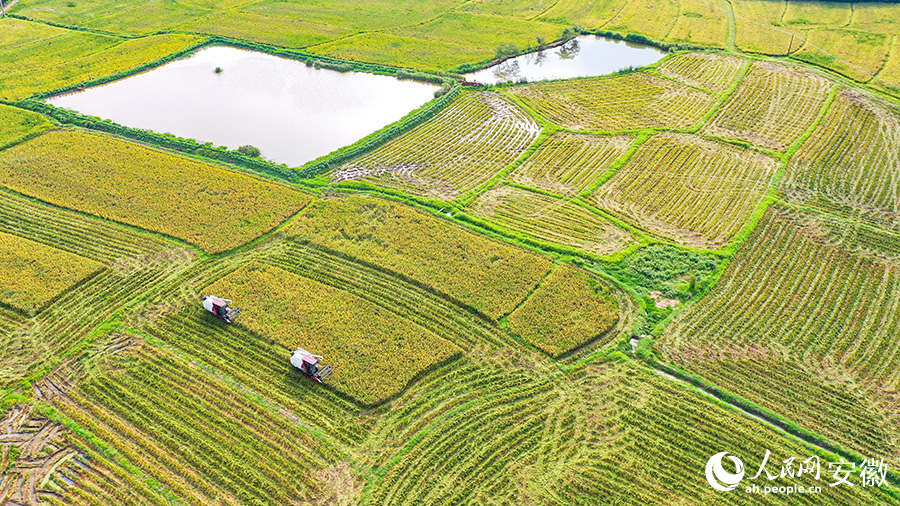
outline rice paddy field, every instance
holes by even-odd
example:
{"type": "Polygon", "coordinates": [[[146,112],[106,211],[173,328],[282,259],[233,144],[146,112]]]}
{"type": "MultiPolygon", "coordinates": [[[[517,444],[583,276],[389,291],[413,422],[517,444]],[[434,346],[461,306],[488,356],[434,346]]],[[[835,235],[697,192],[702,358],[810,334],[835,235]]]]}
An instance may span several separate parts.
{"type": "Polygon", "coordinates": [[[20,0],[2,5],[0,35],[0,505],[487,505],[900,504],[900,66],[900,4],[743,0],[575,1],[207,0],[129,4],[107,0],[20,0]],[[305,61],[311,73],[355,68],[443,83],[432,102],[364,140],[298,168],[235,154],[171,135],[135,130],[40,103],[48,95],[140,73],[207,44],[231,44],[305,61]],[[608,75],[484,86],[466,81],[465,74],[508,56],[542,47],[549,56],[565,38],[594,31],[658,45],[669,52],[657,63],[608,75]],[[288,359],[300,346],[334,369],[321,385],[300,372],[288,359]],[[241,312],[231,324],[203,310],[200,296],[221,296],[241,312]],[[806,487],[807,493],[756,493],[752,487],[806,487]],[[854,466],[842,485],[834,466],[854,466]]]}

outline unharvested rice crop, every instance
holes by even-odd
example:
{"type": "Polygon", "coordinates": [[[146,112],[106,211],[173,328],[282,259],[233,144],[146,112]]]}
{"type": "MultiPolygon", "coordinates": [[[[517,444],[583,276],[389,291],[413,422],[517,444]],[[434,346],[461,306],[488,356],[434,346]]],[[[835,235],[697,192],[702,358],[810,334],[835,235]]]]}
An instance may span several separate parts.
{"type": "Polygon", "coordinates": [[[784,65],[765,62],[755,62],[734,93],[707,126],[706,131],[714,135],[746,141],[772,150],[784,150],[799,138],[812,125],[825,101],[828,90],[832,85],[829,81],[808,71],[784,65]]]}
{"type": "Polygon", "coordinates": [[[889,35],[858,30],[836,29],[823,29],[810,30],[808,37],[808,44],[804,45],[794,56],[799,59],[832,69],[851,78],[861,82],[867,82],[882,69],[889,52],[892,40],[889,35]]]}
{"type": "Polygon", "coordinates": [[[522,164],[512,171],[508,179],[521,184],[568,196],[573,196],[583,191],[607,171],[612,163],[626,152],[635,137],[628,135],[604,136],[561,132],[553,135],[545,142],[522,164]]]}
{"type": "Polygon", "coordinates": [[[655,40],[664,40],[675,24],[679,16],[680,7],[678,0],[661,0],[650,2],[626,2],[616,16],[608,23],[603,26],[603,30],[624,33],[638,33],[655,40]]]}
{"type": "Polygon", "coordinates": [[[580,0],[559,0],[538,17],[539,19],[569,25],[579,25],[591,30],[597,30],[610,21],[625,6],[630,2],[626,0],[607,0],[600,2],[594,2],[586,3],[580,0]]]}
{"type": "Polygon", "coordinates": [[[107,136],[74,131],[49,132],[0,153],[0,183],[16,191],[55,204],[173,236],[198,246],[209,253],[216,253],[237,247],[271,229],[298,210],[308,201],[308,197],[288,187],[245,175],[215,165],[199,162],[107,136]]]}
{"type": "Polygon", "coordinates": [[[802,45],[802,39],[804,32],[796,28],[782,25],[781,19],[788,3],[780,0],[732,0],[735,19],[735,43],[738,48],[745,51],[778,55],[786,55],[789,51],[789,45],[794,51],[802,45]],[[795,39],[792,45],[792,33],[795,39]]]}
{"type": "Polygon", "coordinates": [[[621,215],[640,226],[656,234],[699,247],[717,248],[725,245],[737,234],[762,199],[776,170],[776,159],[751,150],[686,134],[660,133],[648,140],[612,178],[598,189],[592,198],[597,205],[621,215]]]}
{"type": "Polygon", "coordinates": [[[403,205],[364,197],[350,197],[341,199],[315,201],[285,227],[282,233],[299,241],[308,241],[403,275],[426,285],[494,318],[510,313],[516,306],[537,284],[552,264],[545,258],[521,249],[480,236],[403,205]]]}
{"type": "Polygon", "coordinates": [[[364,155],[349,162],[332,174],[332,181],[368,178],[383,186],[399,188],[413,193],[449,201],[485,182],[519,156],[538,136],[540,128],[526,113],[498,94],[487,92],[461,94],[450,106],[428,121],[409,132],[364,155]]]}
{"type": "Polygon", "coordinates": [[[129,40],[117,37],[55,28],[11,18],[2,18],[0,22],[0,32],[8,30],[13,34],[0,39],[0,98],[21,99],[39,92],[46,92],[133,68],[153,61],[199,42],[199,37],[180,34],[158,35],[129,40]]]}
{"type": "Polygon", "coordinates": [[[680,14],[674,26],[666,35],[665,41],[677,43],[681,42],[719,48],[725,48],[728,28],[727,12],[719,5],[701,0],[680,0],[680,14]]]}
{"type": "Polygon", "coordinates": [[[656,68],[662,74],[679,80],[687,84],[704,88],[717,93],[725,92],[734,82],[740,73],[743,66],[748,63],[748,60],[734,56],[710,53],[690,52],[679,54],[667,59],[656,68]]]}
{"type": "Polygon", "coordinates": [[[285,357],[298,346],[325,357],[324,362],[333,366],[335,372],[327,379],[330,384],[366,404],[378,403],[396,394],[421,372],[450,357],[459,349],[425,329],[391,311],[349,293],[294,274],[277,267],[251,264],[207,287],[203,294],[225,294],[239,303],[244,312],[239,321],[253,331],[276,341],[285,348],[285,357]]]}
{"type": "Polygon", "coordinates": [[[0,302],[26,312],[35,312],[72,285],[102,267],[99,263],[49,246],[16,236],[0,232],[0,302]]]}
{"type": "Polygon", "coordinates": [[[531,84],[509,88],[508,93],[520,98],[526,105],[556,124],[575,130],[618,131],[665,127],[674,128],[686,128],[697,123],[715,103],[714,95],[647,73],[639,72],[612,76],[531,84]]]}
{"type": "Polygon", "coordinates": [[[507,318],[509,329],[529,343],[554,356],[559,356],[605,334],[614,327],[619,318],[616,299],[610,288],[598,279],[581,269],[570,265],[556,267],[527,300],[507,318]]]}
{"type": "Polygon", "coordinates": [[[594,211],[569,200],[554,197],[510,186],[501,186],[482,194],[472,205],[473,210],[491,223],[535,239],[569,246],[602,255],[619,251],[636,242],[631,235],[594,211]]]}
{"type": "Polygon", "coordinates": [[[188,24],[180,26],[179,30],[208,34],[220,35],[238,39],[271,44],[283,47],[300,48],[351,35],[352,31],[306,21],[301,19],[285,17],[278,17],[232,10],[225,10],[212,13],[195,20],[188,24]]]}
{"type": "MultiPolygon", "coordinates": [[[[857,452],[884,454],[898,436],[898,427],[887,423],[886,417],[896,412],[900,380],[900,351],[896,337],[900,329],[900,320],[892,316],[900,309],[900,274],[895,260],[882,260],[865,252],[868,237],[846,233],[853,230],[823,231],[841,224],[839,219],[824,224],[814,215],[779,206],[771,208],[755,232],[729,266],[723,278],[706,298],[676,319],[661,340],[663,353],[722,387],[785,416],[857,452]]],[[[896,236],[889,237],[896,255],[900,242],[896,236]]],[[[888,456],[896,463],[900,458],[895,446],[888,456]]]]}
{"type": "Polygon", "coordinates": [[[4,105],[0,105],[0,148],[15,142],[27,136],[44,131],[52,127],[52,125],[44,116],[28,111],[4,105]]]}
{"type": "Polygon", "coordinates": [[[900,153],[897,148],[900,144],[900,113],[897,108],[848,90],[840,91],[820,124],[787,165],[782,189],[794,200],[811,200],[820,197],[836,203],[874,211],[900,221],[900,153]]]}

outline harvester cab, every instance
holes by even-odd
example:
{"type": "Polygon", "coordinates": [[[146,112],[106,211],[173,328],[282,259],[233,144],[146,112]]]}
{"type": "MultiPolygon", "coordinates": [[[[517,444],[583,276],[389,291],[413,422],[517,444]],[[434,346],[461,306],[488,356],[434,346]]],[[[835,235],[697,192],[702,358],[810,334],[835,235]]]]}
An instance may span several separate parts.
{"type": "Polygon", "coordinates": [[[297,348],[291,355],[290,361],[293,366],[300,370],[300,372],[308,376],[314,380],[320,383],[333,372],[333,368],[331,365],[321,365],[318,360],[323,358],[318,355],[314,355],[301,348],[297,348]]]}
{"type": "Polygon", "coordinates": [[[232,323],[235,317],[243,312],[238,308],[233,309],[228,306],[233,300],[219,298],[214,296],[202,296],[203,306],[208,312],[230,324],[232,323]]]}

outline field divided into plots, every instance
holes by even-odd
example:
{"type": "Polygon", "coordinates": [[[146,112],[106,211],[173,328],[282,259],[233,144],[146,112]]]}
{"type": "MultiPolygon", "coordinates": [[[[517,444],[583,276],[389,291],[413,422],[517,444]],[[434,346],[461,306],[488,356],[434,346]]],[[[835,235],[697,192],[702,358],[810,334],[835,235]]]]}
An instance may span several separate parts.
{"type": "Polygon", "coordinates": [[[485,182],[516,159],[538,136],[540,128],[527,114],[504,97],[492,92],[467,93],[459,94],[452,104],[434,117],[411,131],[347,163],[331,174],[332,182],[366,178],[386,187],[399,189],[418,195],[449,201],[485,182]]]}
{"type": "Polygon", "coordinates": [[[703,88],[718,93],[726,92],[740,74],[743,66],[748,64],[748,60],[729,55],[712,53],[692,52],[685,52],[666,59],[655,69],[662,74],[682,81],[687,84],[703,88]]]}
{"type": "Polygon", "coordinates": [[[536,240],[572,247],[589,252],[602,255],[609,254],[619,251],[635,243],[635,239],[627,232],[619,228],[610,220],[575,202],[511,186],[501,186],[483,193],[470,207],[480,217],[495,225],[536,240]]]}
{"type": "Polygon", "coordinates": [[[605,131],[622,131],[653,128],[665,128],[685,129],[697,124],[715,103],[715,95],[648,73],[636,72],[619,75],[571,80],[562,80],[531,84],[509,88],[506,92],[520,99],[529,107],[555,124],[574,130],[605,131]]]}
{"type": "Polygon", "coordinates": [[[900,154],[896,148],[900,143],[900,109],[848,90],[842,90],[831,105],[820,124],[787,165],[782,188],[790,199],[802,202],[820,199],[881,215],[888,222],[900,222],[900,154]]]}
{"type": "Polygon", "coordinates": [[[704,130],[710,134],[748,142],[761,147],[782,151],[800,138],[813,123],[826,100],[829,88],[833,86],[831,82],[808,71],[796,67],[765,62],[755,62],[734,92],[704,130]]]}
{"type": "Polygon", "coordinates": [[[39,137],[0,152],[0,184],[24,194],[58,205],[173,236],[200,247],[211,254],[234,248],[268,231],[301,208],[308,200],[307,196],[291,188],[229,170],[223,167],[194,160],[104,135],[71,130],[44,133],[39,137]]]}
{"type": "MultiPolygon", "coordinates": [[[[884,260],[865,252],[865,235],[823,233],[827,226],[836,227],[837,223],[824,224],[814,215],[779,206],[772,208],[707,299],[679,316],[665,333],[660,345],[666,355],[720,386],[752,400],[854,450],[865,453],[888,452],[900,431],[891,413],[896,413],[900,390],[900,350],[897,345],[898,320],[892,317],[900,308],[900,274],[895,260],[884,260]]],[[[880,239],[897,245],[900,241],[896,235],[880,239]]],[[[893,451],[889,455],[893,461],[900,461],[900,455],[893,451]]]]}
{"type": "Polygon", "coordinates": [[[520,184],[567,196],[573,196],[579,194],[597,180],[603,173],[607,171],[612,163],[626,152],[636,137],[628,135],[601,136],[560,132],[552,135],[523,163],[514,169],[507,179],[520,184]]]}
{"type": "Polygon", "coordinates": [[[762,199],[776,169],[775,159],[751,150],[686,134],[659,133],[645,142],[623,167],[591,197],[598,207],[613,211],[640,226],[656,234],[673,239],[681,243],[706,248],[717,248],[725,245],[737,234],[762,199]]]}

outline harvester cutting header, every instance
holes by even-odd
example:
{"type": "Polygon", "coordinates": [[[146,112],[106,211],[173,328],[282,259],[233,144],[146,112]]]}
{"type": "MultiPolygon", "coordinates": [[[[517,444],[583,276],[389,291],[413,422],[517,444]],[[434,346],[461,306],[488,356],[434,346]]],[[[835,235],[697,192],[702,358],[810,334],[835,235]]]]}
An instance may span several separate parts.
{"type": "Polygon", "coordinates": [[[237,308],[232,309],[229,306],[233,301],[229,299],[224,299],[213,296],[202,296],[203,306],[208,312],[230,324],[232,323],[235,317],[242,313],[241,309],[237,308]]]}

